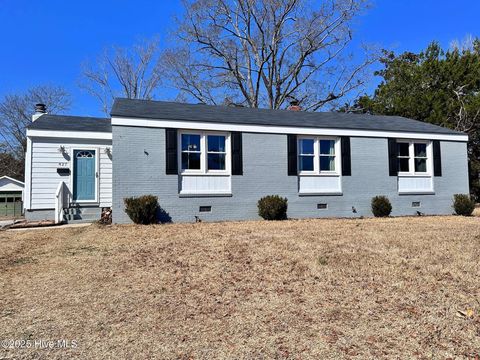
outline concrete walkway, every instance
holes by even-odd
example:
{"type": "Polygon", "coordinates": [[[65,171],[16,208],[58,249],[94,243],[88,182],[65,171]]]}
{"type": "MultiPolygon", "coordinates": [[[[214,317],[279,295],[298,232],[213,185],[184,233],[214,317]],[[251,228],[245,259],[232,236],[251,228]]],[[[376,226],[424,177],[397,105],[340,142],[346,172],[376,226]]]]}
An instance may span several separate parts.
{"type": "Polygon", "coordinates": [[[12,219],[8,219],[10,220],[0,220],[0,228],[1,228],[8,225],[13,224],[14,220],[12,219]]]}

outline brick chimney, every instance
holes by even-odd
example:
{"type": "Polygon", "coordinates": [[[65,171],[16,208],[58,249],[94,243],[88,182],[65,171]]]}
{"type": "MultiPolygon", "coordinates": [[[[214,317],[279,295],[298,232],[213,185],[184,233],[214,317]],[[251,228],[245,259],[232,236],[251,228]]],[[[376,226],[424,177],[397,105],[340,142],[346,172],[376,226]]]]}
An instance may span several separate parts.
{"type": "Polygon", "coordinates": [[[302,108],[297,100],[292,100],[290,103],[289,107],[287,109],[291,111],[301,111],[302,109],[302,108]]]}
{"type": "Polygon", "coordinates": [[[35,112],[32,116],[32,121],[34,121],[38,119],[41,116],[47,113],[46,110],[46,105],[41,103],[39,103],[35,105],[35,112]]]}

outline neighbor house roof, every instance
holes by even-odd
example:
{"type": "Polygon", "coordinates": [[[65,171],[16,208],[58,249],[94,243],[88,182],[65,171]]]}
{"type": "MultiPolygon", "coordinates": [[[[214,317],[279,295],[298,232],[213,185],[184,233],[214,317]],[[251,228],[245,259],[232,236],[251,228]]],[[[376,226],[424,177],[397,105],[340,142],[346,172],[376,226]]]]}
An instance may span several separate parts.
{"type": "Polygon", "coordinates": [[[192,121],[233,124],[241,124],[267,126],[300,127],[309,128],[344,129],[379,131],[406,132],[444,134],[464,134],[446,128],[423,122],[397,116],[386,116],[332,112],[315,112],[280,110],[248,108],[244,107],[216,106],[200,104],[190,104],[171,102],[116,98],[111,111],[111,117],[136,118],[158,120],[169,120],[192,121]]]}
{"type": "Polygon", "coordinates": [[[2,180],[6,180],[12,182],[13,182],[21,186],[24,186],[24,182],[21,181],[10,177],[5,175],[4,176],[0,176],[0,181],[2,180]]]}
{"type": "Polygon", "coordinates": [[[88,117],[77,116],[55,115],[45,114],[41,116],[27,127],[30,130],[51,130],[68,131],[101,132],[111,133],[112,129],[110,119],[106,118],[88,117]]]}

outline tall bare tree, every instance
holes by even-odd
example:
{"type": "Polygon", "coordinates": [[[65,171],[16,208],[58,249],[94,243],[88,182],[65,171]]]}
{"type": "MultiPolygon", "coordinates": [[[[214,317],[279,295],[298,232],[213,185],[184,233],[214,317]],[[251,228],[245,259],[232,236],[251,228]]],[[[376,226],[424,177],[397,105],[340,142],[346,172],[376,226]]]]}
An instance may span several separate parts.
{"type": "Polygon", "coordinates": [[[26,126],[32,122],[32,115],[34,111],[34,107],[36,103],[42,103],[46,105],[48,112],[54,114],[61,113],[69,109],[71,105],[71,99],[69,94],[64,88],[55,86],[39,86],[31,88],[22,94],[7,94],[0,103],[0,135],[3,146],[7,151],[17,154],[22,157],[26,149],[26,139],[25,132],[26,126]]]}
{"type": "Polygon", "coordinates": [[[160,83],[161,75],[158,59],[159,59],[159,42],[155,39],[153,40],[144,41],[135,45],[131,48],[114,47],[105,51],[94,64],[89,63],[85,63],[83,67],[83,79],[79,85],[100,101],[102,107],[102,111],[108,116],[114,97],[123,97],[131,99],[152,99],[160,83]]]}
{"type": "Polygon", "coordinates": [[[6,95],[0,103],[0,160],[2,163],[0,175],[9,174],[18,178],[23,177],[22,171],[18,169],[23,169],[24,156],[26,149],[26,126],[32,122],[32,116],[35,103],[44,103],[47,107],[48,112],[54,114],[61,113],[69,109],[71,105],[71,99],[69,94],[64,88],[56,86],[38,86],[32,88],[21,94],[12,94],[6,95]]]}
{"type": "Polygon", "coordinates": [[[377,59],[376,52],[365,47],[361,61],[355,61],[347,50],[352,41],[352,21],[368,6],[364,0],[184,0],[185,14],[179,23],[175,38],[177,46],[167,50],[163,56],[164,72],[181,94],[202,102],[215,104],[223,101],[226,97],[250,107],[280,108],[294,98],[307,110],[318,110],[360,90],[366,81],[368,67],[377,59]]]}

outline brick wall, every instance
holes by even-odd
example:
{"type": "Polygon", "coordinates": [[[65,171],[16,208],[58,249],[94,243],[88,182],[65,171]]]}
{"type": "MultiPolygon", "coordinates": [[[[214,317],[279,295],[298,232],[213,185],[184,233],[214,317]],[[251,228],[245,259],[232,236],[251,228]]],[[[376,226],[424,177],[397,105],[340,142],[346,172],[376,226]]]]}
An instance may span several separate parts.
{"type": "Polygon", "coordinates": [[[113,126],[113,217],[115,223],[126,223],[131,221],[124,212],[123,197],[151,194],[158,196],[160,204],[171,217],[174,222],[187,222],[195,220],[195,215],[206,221],[258,219],[256,203],[260,197],[270,194],[277,194],[288,198],[289,205],[288,214],[290,218],[371,216],[370,205],[371,198],[376,195],[388,195],[393,205],[393,215],[414,215],[417,210],[427,214],[452,214],[452,196],[456,193],[468,193],[468,185],[466,144],[461,142],[441,142],[443,176],[434,178],[435,195],[397,195],[397,178],[388,176],[387,139],[377,138],[351,138],[352,176],[342,178],[343,195],[321,196],[298,196],[298,179],[294,176],[287,176],[287,135],[243,133],[243,176],[232,176],[232,197],[202,197],[184,198],[178,196],[178,176],[165,174],[165,130],[160,128],[152,128],[113,126]],[[199,213],[199,206],[212,206],[212,213],[199,213]],[[317,203],[328,203],[328,210],[317,210],[317,203]],[[412,208],[412,201],[421,201],[421,208],[412,208]],[[352,211],[352,206],[358,211],[355,215],[352,211]]]}

